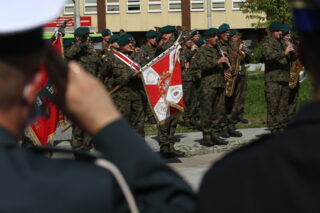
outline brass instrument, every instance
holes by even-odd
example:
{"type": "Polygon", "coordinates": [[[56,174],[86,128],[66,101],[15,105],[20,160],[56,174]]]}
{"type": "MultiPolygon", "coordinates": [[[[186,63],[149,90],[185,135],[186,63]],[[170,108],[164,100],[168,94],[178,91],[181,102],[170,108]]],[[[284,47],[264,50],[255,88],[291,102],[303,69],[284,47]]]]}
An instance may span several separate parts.
{"type": "MultiPolygon", "coordinates": [[[[232,66],[229,61],[227,64],[231,74],[231,78],[227,80],[226,85],[226,95],[227,97],[231,97],[233,95],[237,79],[239,71],[239,69],[242,57],[246,54],[242,51],[240,49],[241,42],[236,43],[236,47],[234,49],[237,51],[233,51],[232,58],[232,66]]],[[[217,45],[218,49],[221,55],[221,56],[225,57],[225,56],[219,44],[217,45]]]]}
{"type": "Polygon", "coordinates": [[[297,84],[300,79],[300,73],[304,72],[304,67],[298,58],[297,60],[291,63],[290,72],[290,77],[289,86],[292,90],[293,89],[297,86],[297,84]]]}
{"type": "MultiPolygon", "coordinates": [[[[300,73],[304,72],[304,67],[298,58],[297,60],[293,61],[290,65],[290,77],[289,86],[292,90],[293,89],[297,86],[297,84],[300,79],[300,73]]],[[[285,39],[285,42],[286,46],[293,46],[293,45],[290,41],[286,41],[285,39]]]]}

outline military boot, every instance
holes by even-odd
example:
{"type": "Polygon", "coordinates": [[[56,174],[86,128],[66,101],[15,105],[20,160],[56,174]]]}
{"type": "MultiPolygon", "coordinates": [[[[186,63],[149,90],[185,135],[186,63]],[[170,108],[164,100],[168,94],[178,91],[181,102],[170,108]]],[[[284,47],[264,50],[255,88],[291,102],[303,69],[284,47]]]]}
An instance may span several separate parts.
{"type": "Polygon", "coordinates": [[[200,145],[204,146],[209,147],[213,146],[215,144],[211,141],[211,137],[209,136],[204,136],[202,142],[201,140],[200,145]]]}
{"type": "Polygon", "coordinates": [[[219,136],[212,135],[211,138],[212,143],[215,145],[228,145],[228,142],[218,137],[219,136]]]}
{"type": "Polygon", "coordinates": [[[230,138],[229,130],[228,127],[224,127],[221,132],[220,135],[220,137],[226,138],[230,138]]]}
{"type": "Polygon", "coordinates": [[[229,133],[231,137],[242,137],[242,133],[238,131],[234,130],[229,130],[229,133]]]}
{"type": "Polygon", "coordinates": [[[167,143],[160,146],[160,155],[164,158],[170,158],[181,157],[185,157],[185,153],[179,150],[177,150],[174,148],[174,144],[172,143],[167,143]]]}

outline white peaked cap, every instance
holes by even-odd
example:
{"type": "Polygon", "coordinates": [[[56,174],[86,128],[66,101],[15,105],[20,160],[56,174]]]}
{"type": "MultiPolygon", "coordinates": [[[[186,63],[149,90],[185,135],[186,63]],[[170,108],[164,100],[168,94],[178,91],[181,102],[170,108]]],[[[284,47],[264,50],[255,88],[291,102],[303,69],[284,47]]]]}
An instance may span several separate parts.
{"type": "Polygon", "coordinates": [[[67,0],[0,0],[0,34],[9,34],[36,28],[41,26],[53,20],[58,17],[62,10],[67,0]]]}

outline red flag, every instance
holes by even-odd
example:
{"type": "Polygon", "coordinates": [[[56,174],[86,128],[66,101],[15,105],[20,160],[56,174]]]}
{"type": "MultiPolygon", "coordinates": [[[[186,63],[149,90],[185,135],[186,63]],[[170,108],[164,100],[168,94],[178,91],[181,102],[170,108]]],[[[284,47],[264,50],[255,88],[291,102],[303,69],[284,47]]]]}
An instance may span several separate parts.
{"type": "MultiPolygon", "coordinates": [[[[39,112],[40,116],[36,121],[29,126],[27,130],[29,135],[38,145],[42,145],[47,146],[49,141],[53,138],[58,124],[64,121],[64,118],[62,114],[58,109],[52,102],[52,98],[54,94],[55,90],[52,84],[48,78],[46,66],[42,65],[40,67],[40,71],[45,73],[42,85],[40,88],[36,103],[37,111],[39,112]]],[[[56,38],[52,45],[56,50],[60,54],[62,54],[63,49],[61,36],[58,33],[56,38]]]]}
{"type": "Polygon", "coordinates": [[[152,108],[154,114],[158,123],[162,123],[174,116],[178,113],[183,111],[184,106],[183,99],[182,81],[181,74],[181,68],[180,64],[179,57],[181,46],[179,45],[174,45],[167,50],[151,62],[142,68],[142,74],[144,82],[145,88],[149,102],[152,108]]]}

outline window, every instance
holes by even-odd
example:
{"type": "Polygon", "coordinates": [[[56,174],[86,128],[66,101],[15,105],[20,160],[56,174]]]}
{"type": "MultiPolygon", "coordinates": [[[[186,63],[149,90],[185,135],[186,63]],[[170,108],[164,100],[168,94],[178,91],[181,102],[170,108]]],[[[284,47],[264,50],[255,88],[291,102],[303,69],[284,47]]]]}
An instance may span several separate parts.
{"type": "Polygon", "coordinates": [[[127,0],[127,8],[128,6],[127,11],[129,13],[139,13],[140,11],[140,0],[127,0]]]}
{"type": "Polygon", "coordinates": [[[148,3],[148,12],[161,12],[161,1],[157,0],[149,0],[148,3]]]}
{"type": "Polygon", "coordinates": [[[177,12],[181,11],[181,0],[169,0],[169,11],[172,12],[177,12]]]}
{"type": "Polygon", "coordinates": [[[107,13],[120,13],[120,5],[119,0],[106,0],[106,7],[107,13]]]}
{"type": "Polygon", "coordinates": [[[241,10],[240,5],[240,3],[244,2],[244,0],[232,0],[233,10],[241,10]]]}
{"type": "Polygon", "coordinates": [[[74,4],[73,0],[68,0],[66,4],[65,3],[64,11],[64,15],[74,15],[74,4]]]}
{"type": "Polygon", "coordinates": [[[218,11],[225,10],[225,0],[212,0],[212,10],[218,11]]]}
{"type": "Polygon", "coordinates": [[[191,11],[204,11],[204,0],[191,0],[191,11]]]}
{"type": "Polygon", "coordinates": [[[96,0],[85,0],[84,7],[85,7],[84,14],[97,14],[97,4],[96,0]]]}

